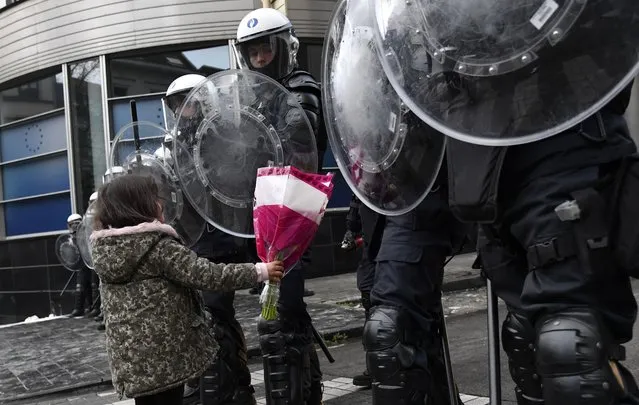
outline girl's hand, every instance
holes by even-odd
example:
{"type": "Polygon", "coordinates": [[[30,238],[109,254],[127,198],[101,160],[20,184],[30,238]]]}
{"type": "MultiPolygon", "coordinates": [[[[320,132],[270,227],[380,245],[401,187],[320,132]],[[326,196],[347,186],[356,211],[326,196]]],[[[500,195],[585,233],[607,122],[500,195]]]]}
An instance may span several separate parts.
{"type": "Polygon", "coordinates": [[[283,276],[283,269],[284,271],[283,262],[281,261],[274,261],[266,264],[269,278],[270,281],[274,281],[276,282],[280,281],[283,276]]]}

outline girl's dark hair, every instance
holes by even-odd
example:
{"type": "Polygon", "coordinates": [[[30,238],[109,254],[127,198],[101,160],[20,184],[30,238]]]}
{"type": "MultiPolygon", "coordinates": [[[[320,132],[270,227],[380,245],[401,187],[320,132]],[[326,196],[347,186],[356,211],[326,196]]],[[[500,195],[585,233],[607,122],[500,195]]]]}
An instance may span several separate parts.
{"type": "Polygon", "coordinates": [[[96,213],[95,220],[96,228],[105,229],[110,227],[117,228],[136,225],[146,222],[151,222],[157,219],[158,213],[159,192],[158,187],[154,180],[150,177],[130,174],[118,177],[100,187],[96,204],[96,213]]]}

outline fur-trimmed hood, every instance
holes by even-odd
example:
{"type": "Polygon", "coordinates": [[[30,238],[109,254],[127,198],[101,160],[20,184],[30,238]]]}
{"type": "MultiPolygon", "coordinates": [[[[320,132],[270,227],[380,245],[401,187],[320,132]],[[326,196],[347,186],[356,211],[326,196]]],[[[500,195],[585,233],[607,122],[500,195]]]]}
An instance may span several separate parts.
{"type": "Polygon", "coordinates": [[[112,228],[95,231],[90,236],[92,253],[93,257],[108,258],[108,260],[95,262],[95,271],[104,282],[111,283],[118,283],[123,282],[130,278],[137,269],[140,262],[149,250],[162,238],[167,236],[179,239],[177,232],[171,226],[155,221],[122,228],[112,228]]]}

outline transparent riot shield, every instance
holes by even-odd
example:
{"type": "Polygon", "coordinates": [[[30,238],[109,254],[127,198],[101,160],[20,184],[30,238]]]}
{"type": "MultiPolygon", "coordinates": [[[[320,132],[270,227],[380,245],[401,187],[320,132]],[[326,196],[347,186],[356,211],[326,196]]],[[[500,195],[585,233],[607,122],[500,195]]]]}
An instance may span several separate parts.
{"type": "Polygon", "coordinates": [[[187,184],[195,175],[207,190],[203,199],[200,194],[185,187],[184,192],[195,209],[208,223],[229,234],[245,238],[254,237],[252,212],[257,169],[271,165],[278,166],[292,165],[306,172],[317,172],[317,149],[314,134],[304,111],[295,97],[282,86],[267,76],[248,70],[229,70],[212,75],[190,92],[179,112],[174,133],[177,141],[173,148],[173,157],[176,171],[182,184],[187,184]],[[185,145],[187,153],[178,150],[178,145],[185,145]]]}
{"type": "Polygon", "coordinates": [[[152,155],[143,153],[132,156],[131,162],[124,163],[124,168],[128,173],[151,177],[158,186],[159,196],[163,211],[164,222],[171,225],[175,224],[182,213],[183,203],[182,194],[177,179],[173,174],[162,162],[152,155]]]}
{"type": "MultiPolygon", "coordinates": [[[[201,238],[206,226],[206,222],[203,217],[199,215],[187,198],[182,197],[182,207],[179,213],[179,217],[173,226],[181,237],[187,246],[193,246],[201,238]]],[[[201,183],[196,175],[192,175],[185,179],[185,181],[179,184],[182,196],[187,192],[203,204],[206,204],[205,196],[206,192],[203,184],[201,183]]],[[[164,144],[155,151],[155,157],[164,163],[166,170],[170,172],[173,177],[177,180],[177,176],[174,171],[173,144],[173,138],[169,136],[164,140],[164,144]]],[[[177,145],[177,155],[189,154],[184,145],[177,145]]],[[[190,161],[192,173],[195,174],[193,163],[190,161]]],[[[184,161],[187,162],[188,157],[184,157],[184,161]]]]}
{"type": "Polygon", "coordinates": [[[342,0],[337,6],[330,21],[323,57],[323,103],[330,144],[339,167],[349,186],[363,203],[379,213],[387,215],[401,215],[415,208],[427,195],[439,171],[444,155],[446,137],[430,128],[408,110],[387,79],[381,64],[374,40],[375,23],[372,6],[366,1],[350,1],[342,0]]]}
{"type": "Polygon", "coordinates": [[[126,163],[130,162],[135,158],[136,154],[135,133],[137,132],[139,139],[139,148],[138,153],[152,155],[163,142],[168,133],[164,128],[150,122],[142,121],[135,121],[121,128],[115,137],[112,143],[109,163],[111,168],[119,166],[124,167],[126,163]]]}
{"type": "MultiPolygon", "coordinates": [[[[165,223],[172,225],[187,246],[193,246],[204,232],[205,222],[185,200],[183,196],[182,186],[173,168],[174,160],[171,155],[173,140],[172,136],[163,128],[152,123],[141,121],[137,121],[126,126],[115,136],[111,151],[111,172],[147,175],[153,178],[159,188],[160,199],[162,204],[164,219],[165,223]],[[136,150],[134,135],[136,131],[140,140],[139,145],[139,150],[136,150]]],[[[195,194],[198,182],[190,181],[185,183],[195,194]]],[[[204,195],[204,187],[200,183],[200,194],[204,195]]],[[[109,178],[114,178],[113,173],[109,178]]]]}
{"type": "Polygon", "coordinates": [[[56,255],[59,261],[66,269],[74,272],[82,269],[82,258],[77,244],[75,243],[73,235],[69,234],[64,234],[57,237],[55,248],[56,255]]]}
{"type": "Polygon", "coordinates": [[[87,210],[83,217],[82,221],[77,230],[76,237],[77,246],[83,261],[88,268],[94,269],[93,259],[91,251],[90,236],[94,229],[95,206],[95,202],[92,202],[87,209],[87,210]]]}
{"type": "Polygon", "coordinates": [[[501,0],[372,0],[375,7],[376,21],[375,37],[384,69],[395,90],[412,111],[433,128],[460,140],[481,145],[500,146],[528,143],[555,135],[579,123],[600,109],[628,85],[639,72],[639,3],[635,0],[531,0],[523,1],[501,0]]]}

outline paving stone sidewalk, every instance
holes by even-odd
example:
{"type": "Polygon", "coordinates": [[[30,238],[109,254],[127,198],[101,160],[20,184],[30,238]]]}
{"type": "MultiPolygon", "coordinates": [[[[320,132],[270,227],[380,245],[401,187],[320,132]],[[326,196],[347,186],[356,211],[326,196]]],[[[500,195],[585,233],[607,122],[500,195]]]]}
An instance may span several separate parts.
{"type": "MultiPolygon", "coordinates": [[[[0,403],[98,385],[109,386],[111,378],[105,350],[104,333],[97,330],[97,323],[87,319],[60,318],[41,322],[22,324],[0,328],[0,403]]],[[[356,303],[359,298],[354,273],[308,280],[307,288],[315,291],[315,295],[305,299],[316,329],[328,339],[337,333],[353,336],[361,335],[364,319],[363,309],[356,303]]],[[[237,316],[245,332],[250,355],[254,356],[259,354],[256,325],[260,310],[258,296],[250,294],[245,290],[237,293],[235,303],[237,316]]],[[[481,285],[478,271],[469,269],[475,255],[462,255],[448,264],[445,279],[445,290],[470,288],[481,285]]]]}

